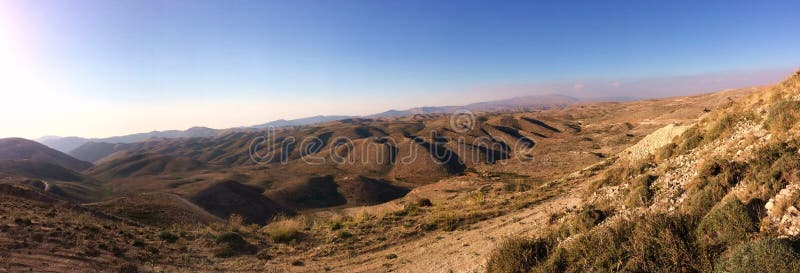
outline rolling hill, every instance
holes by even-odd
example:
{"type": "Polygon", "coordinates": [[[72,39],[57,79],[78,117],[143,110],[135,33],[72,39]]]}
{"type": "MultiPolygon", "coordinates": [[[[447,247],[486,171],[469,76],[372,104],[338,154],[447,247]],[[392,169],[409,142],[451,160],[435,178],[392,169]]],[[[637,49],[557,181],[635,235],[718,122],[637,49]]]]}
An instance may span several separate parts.
{"type": "MultiPolygon", "coordinates": [[[[450,114],[429,108],[416,114],[367,118],[345,118],[307,125],[277,127],[269,142],[260,142],[267,130],[230,130],[203,137],[154,138],[128,143],[87,142],[72,153],[96,164],[92,165],[25,139],[3,140],[6,159],[0,162],[0,211],[14,211],[14,218],[1,218],[0,251],[0,263],[19,271],[42,267],[41,260],[66,273],[71,268],[137,268],[156,271],[192,270],[205,271],[212,265],[218,271],[261,271],[266,266],[279,270],[365,272],[383,270],[419,272],[433,267],[463,271],[475,270],[486,263],[494,246],[509,234],[534,234],[562,221],[569,223],[591,204],[590,216],[611,219],[636,207],[627,197],[636,186],[621,184],[629,178],[611,175],[632,173],[620,158],[644,158],[666,139],[692,127],[699,119],[711,119],[736,101],[767,89],[755,87],[694,96],[623,102],[588,102],[553,96],[550,107],[516,108],[510,111],[494,110],[490,107],[513,108],[514,101],[480,105],[486,112],[477,111],[468,129],[454,128],[450,114]],[[413,249],[435,248],[442,251],[416,253],[413,249]],[[619,198],[608,204],[597,201],[609,196],[619,198]],[[396,255],[415,263],[394,263],[396,255]],[[560,220],[548,223],[549,214],[560,220]],[[253,147],[260,156],[250,157],[253,147]]],[[[652,200],[679,190],[655,178],[652,185],[667,185],[652,200]]],[[[687,165],[664,163],[671,177],[687,165]]]]}
{"type": "MultiPolygon", "coordinates": [[[[105,149],[95,146],[99,143],[104,145],[132,143],[163,138],[176,138],[209,137],[234,131],[249,131],[271,127],[302,126],[356,118],[356,116],[333,115],[327,116],[320,115],[311,117],[288,120],[281,119],[257,125],[245,127],[238,127],[221,130],[202,127],[193,127],[186,130],[178,130],[156,131],[104,138],[61,137],[55,136],[44,136],[35,140],[39,142],[62,152],[72,154],[81,159],[90,162],[97,160],[92,149],[105,149]],[[80,147],[85,144],[89,144],[89,147],[80,147]]],[[[446,114],[465,109],[476,112],[514,112],[544,110],[564,107],[581,102],[614,101],[630,101],[630,98],[615,97],[587,99],[580,99],[564,95],[554,94],[546,94],[517,97],[509,99],[481,102],[460,106],[438,106],[420,107],[403,110],[391,110],[384,112],[365,116],[362,118],[394,118],[415,115],[446,114]]]]}
{"type": "Polygon", "coordinates": [[[92,166],[91,163],[78,160],[68,155],[53,149],[34,141],[20,138],[7,138],[5,139],[0,139],[0,160],[26,160],[30,161],[54,164],[76,171],[82,171],[92,166]]]}

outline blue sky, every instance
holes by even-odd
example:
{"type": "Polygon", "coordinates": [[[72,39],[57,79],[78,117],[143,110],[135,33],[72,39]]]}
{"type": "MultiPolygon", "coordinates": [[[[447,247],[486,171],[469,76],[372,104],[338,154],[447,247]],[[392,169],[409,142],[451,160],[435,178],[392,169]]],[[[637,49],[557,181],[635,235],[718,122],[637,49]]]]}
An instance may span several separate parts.
{"type": "MultiPolygon", "coordinates": [[[[47,96],[27,96],[39,100],[53,98],[52,107],[59,108],[57,98],[87,103],[85,116],[144,105],[168,118],[191,103],[214,109],[216,101],[222,109],[253,108],[212,122],[205,116],[222,114],[209,109],[194,120],[183,116],[165,124],[138,116],[137,110],[125,109],[131,113],[88,125],[55,126],[43,117],[22,130],[5,129],[0,135],[71,134],[101,136],[155,129],[181,129],[195,125],[233,127],[279,118],[294,118],[312,114],[366,114],[381,109],[441,104],[456,104],[493,98],[485,94],[459,95],[463,92],[494,86],[578,81],[587,79],[615,81],[625,79],[668,77],[796,67],[800,64],[799,1],[436,1],[344,1],[86,1],[0,0],[0,26],[7,31],[0,38],[12,42],[5,66],[8,70],[20,62],[27,63],[28,76],[50,83],[37,89],[47,96]],[[131,122],[139,125],[110,127],[107,123],[131,122]]],[[[24,93],[29,83],[21,81],[3,93],[24,93]]],[[[509,95],[497,91],[492,95],[499,99],[509,95]]]]}

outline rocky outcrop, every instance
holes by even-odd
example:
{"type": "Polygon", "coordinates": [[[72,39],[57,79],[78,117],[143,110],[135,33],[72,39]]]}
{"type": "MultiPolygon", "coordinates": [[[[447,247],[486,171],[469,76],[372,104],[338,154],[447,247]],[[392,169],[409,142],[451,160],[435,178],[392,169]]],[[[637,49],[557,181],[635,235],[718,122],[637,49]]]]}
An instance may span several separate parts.
{"type": "Polygon", "coordinates": [[[773,229],[781,236],[795,236],[800,234],[800,211],[795,205],[796,201],[800,198],[800,185],[796,184],[789,184],[765,204],[765,208],[767,212],[767,224],[764,228],[769,228],[773,229]]]}

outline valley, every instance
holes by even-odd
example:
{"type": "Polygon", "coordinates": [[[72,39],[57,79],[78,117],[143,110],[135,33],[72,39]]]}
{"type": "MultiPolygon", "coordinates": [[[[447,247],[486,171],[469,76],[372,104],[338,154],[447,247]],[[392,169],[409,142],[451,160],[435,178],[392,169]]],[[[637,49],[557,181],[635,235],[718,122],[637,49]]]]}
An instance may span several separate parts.
{"type": "Polygon", "coordinates": [[[641,140],[663,127],[684,128],[734,101],[766,89],[758,86],[694,96],[622,102],[586,102],[531,111],[475,112],[468,131],[453,127],[452,115],[441,113],[371,118],[350,118],[307,125],[274,128],[272,142],[261,146],[272,156],[253,159],[253,143],[269,131],[233,131],[215,136],[157,139],[126,143],[87,142],[68,155],[25,139],[5,139],[0,142],[0,172],[3,216],[0,264],[15,271],[33,269],[40,272],[72,272],[81,267],[105,273],[114,264],[143,271],[338,272],[420,272],[482,272],[494,247],[506,237],[533,234],[550,224],[552,216],[584,205],[584,196],[593,189],[587,181],[618,158],[649,153],[664,140],[641,140]],[[313,136],[312,142],[299,140],[313,136]]]}

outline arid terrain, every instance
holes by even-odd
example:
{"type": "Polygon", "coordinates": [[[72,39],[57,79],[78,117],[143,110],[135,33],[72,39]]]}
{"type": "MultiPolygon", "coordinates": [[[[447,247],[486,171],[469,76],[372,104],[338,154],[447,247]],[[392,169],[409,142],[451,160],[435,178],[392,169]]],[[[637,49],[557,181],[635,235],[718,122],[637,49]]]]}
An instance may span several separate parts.
{"type": "Polygon", "coordinates": [[[27,139],[0,139],[0,272],[736,272],[760,266],[762,256],[772,259],[800,257],[791,239],[800,233],[797,139],[800,73],[778,85],[719,91],[702,95],[621,102],[584,102],[515,109],[477,108],[462,117],[450,112],[355,118],[265,129],[229,130],[199,137],[149,138],[141,141],[121,143],[87,141],[67,154],[27,139]],[[736,262],[765,243],[770,246],[745,266],[736,262]]]}

